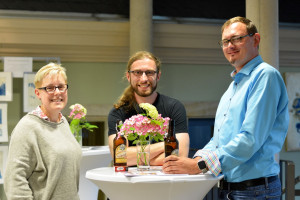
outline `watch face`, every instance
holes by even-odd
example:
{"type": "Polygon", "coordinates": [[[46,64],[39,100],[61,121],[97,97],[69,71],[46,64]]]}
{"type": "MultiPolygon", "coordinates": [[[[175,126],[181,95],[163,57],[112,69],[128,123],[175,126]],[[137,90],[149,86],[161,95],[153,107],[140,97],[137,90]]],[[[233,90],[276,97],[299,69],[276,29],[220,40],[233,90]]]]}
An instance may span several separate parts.
{"type": "Polygon", "coordinates": [[[203,172],[201,173],[206,173],[208,171],[207,168],[205,161],[201,160],[202,161],[198,162],[198,165],[199,169],[203,172]]]}
{"type": "Polygon", "coordinates": [[[201,160],[203,161],[198,162],[198,167],[199,165],[200,170],[206,169],[206,166],[205,161],[201,160]]]}

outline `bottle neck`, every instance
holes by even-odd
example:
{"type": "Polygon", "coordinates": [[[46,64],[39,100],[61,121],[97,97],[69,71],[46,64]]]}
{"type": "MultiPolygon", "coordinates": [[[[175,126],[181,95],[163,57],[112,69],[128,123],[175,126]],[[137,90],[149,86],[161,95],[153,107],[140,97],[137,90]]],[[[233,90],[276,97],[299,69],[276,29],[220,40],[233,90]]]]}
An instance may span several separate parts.
{"type": "Polygon", "coordinates": [[[168,133],[168,137],[173,137],[171,136],[175,137],[175,127],[174,120],[170,120],[169,123],[168,133]]]}

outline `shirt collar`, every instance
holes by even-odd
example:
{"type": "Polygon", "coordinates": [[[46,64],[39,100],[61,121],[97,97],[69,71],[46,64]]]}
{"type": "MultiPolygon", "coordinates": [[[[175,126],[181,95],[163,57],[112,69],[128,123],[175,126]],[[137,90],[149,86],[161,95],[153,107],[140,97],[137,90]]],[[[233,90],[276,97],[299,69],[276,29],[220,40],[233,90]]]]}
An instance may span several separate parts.
{"type": "MultiPolygon", "coordinates": [[[[44,120],[49,121],[50,121],[49,117],[44,113],[40,107],[41,106],[37,106],[36,109],[35,109],[29,113],[35,115],[39,117],[44,120]]],[[[61,122],[62,120],[62,114],[60,111],[59,116],[61,122]]]]}
{"type": "Polygon", "coordinates": [[[237,73],[236,74],[236,70],[232,71],[231,74],[232,79],[236,82],[239,83],[243,77],[249,75],[254,69],[255,68],[261,63],[263,62],[263,61],[260,55],[257,56],[251,60],[237,73]]]}

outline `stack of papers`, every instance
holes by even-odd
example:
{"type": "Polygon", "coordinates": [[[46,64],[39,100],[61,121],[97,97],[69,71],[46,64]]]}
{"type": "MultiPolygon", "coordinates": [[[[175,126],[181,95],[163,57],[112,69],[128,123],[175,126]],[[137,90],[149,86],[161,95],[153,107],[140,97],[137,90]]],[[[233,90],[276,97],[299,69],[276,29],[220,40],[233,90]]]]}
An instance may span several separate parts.
{"type": "Polygon", "coordinates": [[[137,168],[129,168],[128,172],[124,173],[124,175],[128,177],[141,176],[172,176],[177,175],[175,176],[182,175],[189,175],[187,174],[167,174],[163,173],[162,168],[163,167],[157,166],[151,166],[150,170],[140,171],[137,170],[137,168]]]}

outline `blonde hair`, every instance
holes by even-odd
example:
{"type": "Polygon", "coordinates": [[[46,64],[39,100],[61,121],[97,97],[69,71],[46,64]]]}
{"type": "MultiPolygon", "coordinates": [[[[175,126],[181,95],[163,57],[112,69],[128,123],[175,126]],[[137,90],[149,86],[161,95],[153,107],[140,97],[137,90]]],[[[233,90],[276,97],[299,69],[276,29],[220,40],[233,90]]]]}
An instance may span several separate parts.
{"type": "Polygon", "coordinates": [[[40,87],[44,78],[48,75],[52,76],[53,75],[61,75],[64,79],[67,84],[67,79],[66,70],[65,68],[61,66],[61,64],[54,63],[50,63],[44,66],[40,69],[38,71],[35,76],[34,81],[35,87],[38,88],[40,87]]]}
{"type": "MultiPolygon", "coordinates": [[[[138,60],[141,60],[147,58],[154,61],[156,66],[157,73],[159,73],[161,69],[161,61],[153,54],[149,52],[145,51],[138,51],[130,57],[128,62],[127,65],[127,70],[125,71],[125,75],[126,77],[126,73],[131,70],[131,67],[134,62],[138,60]]],[[[125,106],[125,109],[128,110],[133,107],[133,106],[136,102],[133,89],[130,84],[123,92],[118,101],[114,106],[117,110],[118,109],[123,106],[125,106]]]]}

